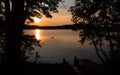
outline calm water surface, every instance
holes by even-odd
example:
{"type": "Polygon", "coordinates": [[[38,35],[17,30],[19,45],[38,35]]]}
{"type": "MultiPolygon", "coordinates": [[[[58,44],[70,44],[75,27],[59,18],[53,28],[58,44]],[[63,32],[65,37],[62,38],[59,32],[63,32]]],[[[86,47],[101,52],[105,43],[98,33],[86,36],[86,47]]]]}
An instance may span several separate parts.
{"type": "Polygon", "coordinates": [[[89,42],[87,42],[83,45],[79,42],[78,41],[80,40],[79,31],[75,31],[77,32],[70,30],[42,30],[36,29],[34,30],[24,30],[24,34],[31,35],[35,35],[35,36],[39,41],[40,39],[40,45],[41,43],[42,47],[35,47],[35,51],[39,52],[40,56],[41,56],[40,60],[44,63],[58,63],[62,62],[62,59],[65,58],[69,63],[73,63],[74,57],[76,56],[80,59],[85,59],[83,58],[94,60],[92,61],[100,62],[100,61],[97,56],[95,52],[94,47],[91,45],[89,45],[89,42]]]}

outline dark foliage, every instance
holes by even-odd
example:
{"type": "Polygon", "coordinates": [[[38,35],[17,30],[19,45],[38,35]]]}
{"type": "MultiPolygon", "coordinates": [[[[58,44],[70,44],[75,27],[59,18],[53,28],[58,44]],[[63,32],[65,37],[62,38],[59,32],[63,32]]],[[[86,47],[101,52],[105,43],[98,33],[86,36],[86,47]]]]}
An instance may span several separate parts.
{"type": "Polygon", "coordinates": [[[77,24],[84,25],[84,27],[81,31],[80,29],[80,36],[81,40],[80,41],[83,45],[86,40],[92,41],[91,42],[90,44],[93,44],[95,48],[96,52],[98,56],[102,62],[106,62],[115,61],[119,62],[120,54],[120,46],[119,48],[120,42],[119,36],[120,37],[120,6],[120,1],[118,0],[76,0],[75,2],[75,6],[72,6],[70,9],[71,13],[73,17],[72,16],[72,21],[77,24]],[[104,42],[108,42],[109,44],[109,48],[104,48],[104,47],[107,43],[104,42]]]}
{"type": "MultiPolygon", "coordinates": [[[[23,33],[23,26],[27,18],[31,22],[33,22],[32,16],[33,17],[37,16],[35,17],[41,18],[43,14],[44,15],[49,18],[52,18],[52,14],[51,16],[50,12],[58,12],[57,9],[60,1],[61,2],[63,1],[61,0],[0,0],[0,21],[5,21],[4,28],[5,28],[6,44],[5,55],[6,53],[6,60],[3,61],[3,62],[12,64],[16,64],[22,62],[20,61],[21,57],[21,45],[23,42],[22,42],[25,37],[26,39],[26,36],[22,35],[23,33]]],[[[28,40],[26,41],[24,40],[24,43],[28,43],[27,41],[29,40],[30,41],[32,42],[28,44],[30,45],[28,46],[32,45],[33,42],[29,39],[28,40]]],[[[26,46],[25,44],[23,45],[26,46]]]]}

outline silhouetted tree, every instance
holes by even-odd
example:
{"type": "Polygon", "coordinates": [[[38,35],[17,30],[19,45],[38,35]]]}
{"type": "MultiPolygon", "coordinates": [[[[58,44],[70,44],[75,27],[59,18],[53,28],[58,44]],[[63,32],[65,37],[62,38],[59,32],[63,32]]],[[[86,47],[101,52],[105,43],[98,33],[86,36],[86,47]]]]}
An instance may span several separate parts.
{"type": "Polygon", "coordinates": [[[101,60],[102,62],[106,62],[105,61],[101,55],[100,53],[102,52],[102,53],[107,60],[108,61],[115,60],[113,59],[118,59],[118,56],[116,56],[116,48],[117,48],[117,52],[119,50],[120,52],[120,47],[118,46],[115,48],[115,44],[114,43],[116,42],[117,44],[116,45],[120,45],[119,44],[117,41],[114,41],[113,34],[118,38],[115,38],[119,41],[118,37],[120,33],[120,29],[119,31],[120,25],[119,27],[120,23],[120,0],[75,0],[75,6],[72,6],[70,9],[72,16],[72,21],[77,24],[84,25],[83,30],[80,31],[80,35],[81,39],[80,41],[82,44],[86,41],[84,40],[90,40],[91,42],[91,44],[93,44],[95,48],[96,52],[98,56],[101,60]],[[104,49],[103,51],[102,44],[103,46],[103,40],[105,40],[109,41],[110,51],[108,50],[106,50],[110,52],[111,56],[111,57],[109,56],[108,52],[107,53],[104,49]],[[111,58],[112,57],[112,60],[111,58]]]}
{"type": "MultiPolygon", "coordinates": [[[[7,47],[6,52],[7,54],[5,62],[8,63],[14,64],[22,62],[20,60],[21,51],[20,50],[21,46],[22,34],[23,26],[25,22],[26,19],[29,19],[32,23],[34,20],[30,17],[32,17],[36,16],[40,18],[41,18],[43,14],[44,15],[49,18],[52,18],[52,14],[51,16],[50,12],[58,12],[57,10],[59,2],[63,1],[61,0],[0,0],[1,5],[0,3],[0,5],[3,7],[4,11],[3,12],[5,11],[5,15],[2,16],[6,16],[5,17],[6,27],[6,49],[7,47]],[[5,6],[5,9],[4,8],[5,6]]],[[[2,10],[1,8],[0,13],[2,10]]]]}
{"type": "Polygon", "coordinates": [[[39,40],[36,39],[34,35],[23,35],[22,38],[21,53],[21,60],[32,62],[36,63],[40,63],[40,57],[39,52],[35,50],[34,46],[42,47],[39,40]]]}

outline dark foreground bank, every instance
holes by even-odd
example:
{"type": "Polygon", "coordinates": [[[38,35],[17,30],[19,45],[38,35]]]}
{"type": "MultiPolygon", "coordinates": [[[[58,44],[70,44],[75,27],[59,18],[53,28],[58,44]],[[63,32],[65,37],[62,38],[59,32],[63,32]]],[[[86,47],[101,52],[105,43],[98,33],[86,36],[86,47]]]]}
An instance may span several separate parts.
{"type": "Polygon", "coordinates": [[[67,63],[52,64],[46,63],[38,64],[32,63],[28,63],[16,64],[18,65],[14,64],[10,65],[6,64],[0,64],[0,75],[120,75],[120,67],[119,63],[113,63],[99,64],[90,60],[84,59],[80,59],[82,60],[75,61],[74,65],[70,65],[67,63]]]}
{"type": "Polygon", "coordinates": [[[12,65],[1,65],[0,70],[1,68],[0,72],[1,70],[0,75],[77,75],[73,68],[71,66],[62,64],[36,64],[26,63],[26,64],[12,65]]]}

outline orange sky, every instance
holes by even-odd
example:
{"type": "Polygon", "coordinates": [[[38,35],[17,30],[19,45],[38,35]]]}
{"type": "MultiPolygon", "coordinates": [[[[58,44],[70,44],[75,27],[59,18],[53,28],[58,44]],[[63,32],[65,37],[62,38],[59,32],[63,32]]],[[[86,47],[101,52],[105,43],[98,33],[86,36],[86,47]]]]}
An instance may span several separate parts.
{"type": "Polygon", "coordinates": [[[42,21],[38,23],[32,23],[29,25],[33,25],[46,26],[51,26],[62,25],[69,24],[73,24],[72,20],[71,22],[72,15],[71,15],[69,11],[68,13],[68,11],[70,7],[71,6],[75,3],[73,1],[75,0],[65,0],[65,1],[64,5],[60,5],[59,10],[59,12],[57,13],[52,13],[52,17],[53,16],[50,20],[50,18],[46,18],[45,16],[42,17],[42,21]]]}
{"type": "Polygon", "coordinates": [[[41,22],[37,23],[33,22],[32,24],[31,22],[31,25],[35,25],[46,26],[50,26],[59,25],[72,24],[71,19],[72,15],[71,17],[70,11],[69,13],[67,10],[61,10],[63,9],[59,10],[59,13],[53,13],[52,16],[54,17],[50,18],[46,18],[45,16],[42,17],[41,22]]]}

